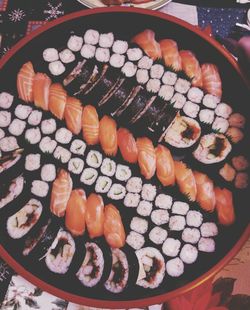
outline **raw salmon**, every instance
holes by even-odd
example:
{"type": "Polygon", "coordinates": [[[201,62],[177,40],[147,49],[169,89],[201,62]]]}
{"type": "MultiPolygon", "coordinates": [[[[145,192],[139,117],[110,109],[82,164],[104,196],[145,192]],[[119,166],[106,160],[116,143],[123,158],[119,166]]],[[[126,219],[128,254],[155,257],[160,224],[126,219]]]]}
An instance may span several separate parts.
{"type": "Polygon", "coordinates": [[[64,113],[66,104],[67,94],[65,90],[63,88],[61,84],[57,83],[50,85],[49,98],[49,109],[51,113],[59,119],[62,120],[64,117],[64,113]]]}
{"type": "Polygon", "coordinates": [[[67,97],[65,109],[64,114],[64,116],[67,128],[74,134],[78,135],[81,131],[82,125],[82,107],[81,102],[77,99],[73,97],[67,97]]]}
{"type": "Polygon", "coordinates": [[[115,121],[110,117],[105,115],[100,121],[99,132],[99,140],[102,148],[105,154],[111,156],[115,156],[117,152],[118,148],[117,133],[117,126],[115,121]]]}
{"type": "Polygon", "coordinates": [[[142,175],[147,179],[151,179],[155,173],[156,169],[156,156],[154,147],[152,142],[149,138],[145,137],[141,137],[143,138],[137,138],[136,145],[137,143],[138,153],[138,162],[140,169],[142,175]]]}
{"type": "Polygon", "coordinates": [[[97,112],[94,106],[88,105],[83,108],[82,119],[82,127],[83,137],[85,141],[86,141],[88,145],[94,145],[98,143],[99,141],[99,121],[97,112]]]}
{"type": "Polygon", "coordinates": [[[29,61],[22,66],[17,76],[17,87],[19,98],[25,101],[26,102],[33,102],[33,83],[35,75],[35,74],[32,63],[29,61]]]}
{"type": "Polygon", "coordinates": [[[137,148],[136,141],[133,135],[128,129],[124,128],[119,128],[118,132],[117,133],[118,139],[118,143],[119,149],[121,153],[124,160],[130,163],[136,163],[138,158],[138,152],[137,148]]]}
{"type": "Polygon", "coordinates": [[[42,73],[36,73],[36,74],[33,81],[33,90],[34,102],[35,106],[47,111],[49,108],[49,93],[51,82],[51,80],[46,74],[42,73]]]}
{"type": "Polygon", "coordinates": [[[201,66],[202,74],[203,88],[206,92],[215,96],[216,96],[221,99],[222,93],[222,83],[218,69],[216,65],[206,63],[201,66]]]}
{"type": "Polygon", "coordinates": [[[158,145],[155,150],[156,156],[156,171],[158,179],[159,179],[163,186],[170,186],[175,184],[175,172],[174,161],[170,151],[165,147],[162,145],[158,145]]]}
{"type": "Polygon", "coordinates": [[[218,187],[215,188],[216,207],[219,223],[227,226],[232,224],[235,220],[235,214],[234,210],[232,192],[227,189],[226,188],[222,189],[218,187]]]}
{"type": "Polygon", "coordinates": [[[182,70],[182,65],[181,58],[179,53],[177,44],[174,40],[168,39],[164,39],[159,42],[162,54],[162,57],[166,66],[173,68],[175,71],[179,71],[182,70]]]}
{"type": "Polygon", "coordinates": [[[179,53],[181,58],[182,66],[182,68],[188,77],[192,79],[192,85],[196,87],[201,87],[203,86],[202,79],[202,75],[201,68],[199,62],[195,56],[191,51],[185,50],[181,50],[179,53]]]}

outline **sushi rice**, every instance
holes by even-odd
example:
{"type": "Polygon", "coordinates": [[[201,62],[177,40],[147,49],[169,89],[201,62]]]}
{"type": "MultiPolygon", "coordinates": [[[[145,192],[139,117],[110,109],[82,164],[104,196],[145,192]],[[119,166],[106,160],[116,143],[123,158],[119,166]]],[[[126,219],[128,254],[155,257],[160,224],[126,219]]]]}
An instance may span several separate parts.
{"type": "Polygon", "coordinates": [[[32,111],[32,107],[31,107],[27,105],[24,105],[20,104],[16,106],[15,111],[15,113],[14,111],[16,117],[22,120],[23,120],[27,119],[30,114],[32,111]]]}
{"type": "Polygon", "coordinates": [[[148,224],[147,220],[139,217],[133,217],[130,224],[130,229],[140,234],[145,234],[147,232],[148,228],[148,224]]]}
{"type": "Polygon", "coordinates": [[[25,159],[25,169],[28,171],[34,171],[39,169],[41,165],[41,156],[38,152],[37,154],[28,154],[25,159]]]}
{"type": "Polygon", "coordinates": [[[179,253],[181,245],[181,242],[177,239],[171,238],[167,238],[164,242],[162,246],[162,250],[165,255],[169,257],[176,257],[179,253]]]}
{"type": "Polygon", "coordinates": [[[49,137],[47,136],[45,137],[43,137],[39,145],[40,150],[44,153],[52,154],[56,148],[57,144],[57,142],[49,137]]]}
{"type": "Polygon", "coordinates": [[[0,95],[0,108],[7,109],[9,109],[12,105],[14,98],[14,96],[9,93],[5,92],[1,92],[0,95]]]}
{"type": "Polygon", "coordinates": [[[55,180],[56,176],[56,168],[54,164],[46,164],[42,167],[41,172],[41,177],[42,181],[49,182],[51,182],[55,180]]]}
{"type": "Polygon", "coordinates": [[[123,185],[114,183],[111,187],[107,195],[110,198],[114,200],[121,200],[125,197],[126,193],[126,189],[123,185]]]}
{"type": "Polygon", "coordinates": [[[136,193],[127,193],[124,199],[124,205],[127,207],[135,208],[139,205],[140,199],[140,195],[136,193]]]}
{"type": "Polygon", "coordinates": [[[32,183],[31,189],[31,193],[38,197],[46,197],[49,191],[49,187],[48,183],[40,180],[34,180],[32,183]]]}
{"type": "Polygon", "coordinates": [[[83,172],[80,179],[81,182],[87,185],[93,185],[95,182],[98,176],[98,173],[96,169],[90,168],[85,168],[83,171],[83,172]]]}
{"type": "Polygon", "coordinates": [[[130,231],[126,239],[126,243],[135,250],[139,250],[140,249],[144,246],[145,240],[144,236],[143,235],[138,233],[134,231],[130,231]]]}

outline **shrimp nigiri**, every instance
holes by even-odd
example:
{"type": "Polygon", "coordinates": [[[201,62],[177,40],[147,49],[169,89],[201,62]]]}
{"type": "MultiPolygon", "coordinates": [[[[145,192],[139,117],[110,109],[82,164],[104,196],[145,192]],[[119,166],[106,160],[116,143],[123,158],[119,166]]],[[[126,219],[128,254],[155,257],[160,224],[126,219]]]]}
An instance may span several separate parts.
{"type": "Polygon", "coordinates": [[[17,78],[17,87],[19,98],[25,101],[26,102],[32,102],[33,100],[33,82],[35,75],[35,74],[32,63],[29,61],[23,65],[18,73],[17,78]]]}
{"type": "Polygon", "coordinates": [[[150,179],[154,176],[156,169],[156,156],[154,147],[152,142],[149,138],[145,137],[141,137],[143,138],[137,138],[136,145],[137,143],[138,153],[138,162],[140,169],[141,173],[146,179],[150,179]]]}
{"type": "Polygon", "coordinates": [[[113,156],[115,156],[117,152],[118,148],[117,133],[117,126],[115,121],[110,117],[105,115],[100,121],[99,132],[99,140],[102,148],[106,155],[113,156]]]}
{"type": "Polygon", "coordinates": [[[105,205],[104,222],[104,235],[106,240],[110,247],[115,248],[119,248],[124,246],[126,237],[124,228],[121,217],[119,212],[115,206],[111,204],[110,204],[106,206],[105,205]]]}
{"type": "Polygon", "coordinates": [[[36,74],[33,81],[33,88],[34,104],[38,107],[42,108],[44,110],[48,110],[49,108],[49,93],[51,82],[51,80],[46,74],[42,73],[36,73],[36,74]]]}
{"type": "Polygon", "coordinates": [[[208,93],[218,97],[219,98],[221,98],[222,94],[222,84],[219,72],[217,66],[213,64],[211,64],[205,63],[207,64],[202,64],[201,68],[202,72],[203,89],[208,93]]]}
{"type": "Polygon", "coordinates": [[[176,181],[180,190],[180,192],[186,195],[187,195],[191,202],[196,200],[197,192],[197,188],[195,178],[193,173],[191,169],[186,166],[186,164],[181,161],[174,161],[175,167],[175,171],[176,181]]]}
{"type": "Polygon", "coordinates": [[[197,189],[197,194],[196,201],[200,204],[201,208],[205,210],[206,211],[211,212],[214,210],[215,206],[215,200],[214,185],[211,179],[205,174],[201,173],[197,171],[194,171],[194,175],[196,183],[197,189]]]}
{"type": "Polygon", "coordinates": [[[159,42],[161,47],[162,55],[165,65],[169,67],[172,67],[174,70],[179,71],[182,69],[182,65],[181,58],[179,53],[177,44],[174,40],[168,39],[164,39],[159,42]]]}
{"type": "Polygon", "coordinates": [[[98,143],[99,141],[99,121],[97,112],[94,106],[88,105],[87,105],[83,108],[82,117],[82,131],[84,140],[86,141],[88,145],[93,145],[98,143]]]}
{"type": "Polygon", "coordinates": [[[64,114],[66,103],[67,94],[65,90],[63,88],[61,84],[57,83],[51,85],[49,93],[49,109],[51,113],[61,120],[64,118],[64,114]]]}
{"type": "Polygon", "coordinates": [[[64,216],[68,201],[69,200],[72,189],[72,180],[69,173],[65,170],[61,169],[57,177],[53,183],[51,196],[50,209],[52,213],[59,217],[63,217],[64,216]]]}
{"type": "Polygon", "coordinates": [[[124,128],[119,128],[118,132],[117,133],[118,139],[118,143],[119,149],[121,153],[124,160],[130,163],[136,163],[137,161],[138,155],[138,151],[136,143],[136,141],[133,135],[128,129],[124,128]]]}
{"type": "Polygon", "coordinates": [[[223,225],[231,225],[235,220],[235,215],[233,203],[233,199],[231,191],[227,190],[226,188],[222,189],[216,187],[214,191],[215,191],[216,204],[216,208],[219,222],[223,225]]]}
{"type": "Polygon", "coordinates": [[[86,221],[87,228],[90,238],[93,238],[102,236],[104,232],[104,205],[103,200],[101,196],[94,193],[90,194],[90,195],[87,200],[86,221]]]}
{"type": "Polygon", "coordinates": [[[175,172],[174,161],[172,157],[171,153],[167,148],[162,145],[158,145],[155,150],[156,154],[156,170],[157,176],[160,181],[162,185],[167,186],[174,185],[175,183],[175,172]]]}
{"type": "Polygon", "coordinates": [[[78,134],[81,132],[82,124],[82,108],[81,103],[77,98],[71,97],[67,97],[67,99],[64,114],[66,124],[68,129],[74,134],[78,134]]]}
{"type": "Polygon", "coordinates": [[[83,189],[76,189],[72,191],[66,207],[65,224],[66,228],[73,234],[71,235],[78,236],[83,235],[85,231],[85,224],[86,202],[86,197],[85,193],[83,189]]]}
{"type": "Polygon", "coordinates": [[[188,77],[192,79],[192,85],[196,87],[202,87],[203,83],[202,82],[202,75],[201,68],[199,62],[195,56],[191,51],[185,50],[181,50],[179,53],[181,58],[182,66],[182,68],[188,77]]]}
{"type": "Polygon", "coordinates": [[[161,49],[159,44],[155,39],[155,35],[154,31],[150,30],[151,29],[147,29],[142,32],[138,34],[132,38],[132,43],[135,43],[142,48],[147,55],[154,60],[161,58],[161,49]]]}

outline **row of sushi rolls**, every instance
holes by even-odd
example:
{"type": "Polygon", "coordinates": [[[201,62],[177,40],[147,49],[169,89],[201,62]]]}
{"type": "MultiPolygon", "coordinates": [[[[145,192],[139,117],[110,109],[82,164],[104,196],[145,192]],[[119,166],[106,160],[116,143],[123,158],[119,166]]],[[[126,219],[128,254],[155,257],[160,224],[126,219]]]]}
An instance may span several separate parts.
{"type": "Polygon", "coordinates": [[[60,218],[62,223],[41,259],[52,273],[65,274],[69,270],[73,257],[77,254],[76,240],[85,235],[85,256],[75,276],[86,287],[94,287],[101,281],[105,265],[104,254],[97,240],[102,237],[111,252],[112,264],[108,277],[103,281],[105,289],[113,293],[126,291],[129,277],[134,271],[127,258],[127,251],[134,253],[138,261],[138,274],[134,284],[147,289],[153,289],[166,284],[169,279],[184,276],[185,266],[196,263],[200,252],[210,255],[216,250],[215,240],[221,227],[233,224],[235,217],[232,189],[242,190],[248,187],[248,160],[240,153],[229,156],[235,144],[241,143],[244,139],[245,118],[228,104],[222,102],[222,84],[218,68],[214,64],[206,63],[201,65],[194,54],[187,50],[179,50],[176,41],[167,38],[157,42],[153,31],[148,29],[134,36],[130,42],[115,38],[113,33],[102,33],[90,28],[82,35],[71,34],[64,49],[46,48],[41,55],[47,73],[35,72],[33,65],[30,61],[22,65],[17,75],[17,88],[18,98],[3,90],[0,94],[0,177],[22,162],[22,169],[19,175],[8,183],[0,199],[0,210],[15,202],[28,184],[26,177],[31,176],[29,200],[18,211],[7,218],[7,232],[12,239],[25,239],[23,255],[28,256],[45,237],[54,218],[60,218]],[[207,170],[214,166],[224,188],[220,187],[203,171],[192,170],[192,163],[179,156],[181,152],[188,153],[199,165],[207,170]],[[49,220],[33,233],[45,210],[50,214],[49,220]],[[44,205],[44,199],[49,199],[50,205],[44,205]]]}

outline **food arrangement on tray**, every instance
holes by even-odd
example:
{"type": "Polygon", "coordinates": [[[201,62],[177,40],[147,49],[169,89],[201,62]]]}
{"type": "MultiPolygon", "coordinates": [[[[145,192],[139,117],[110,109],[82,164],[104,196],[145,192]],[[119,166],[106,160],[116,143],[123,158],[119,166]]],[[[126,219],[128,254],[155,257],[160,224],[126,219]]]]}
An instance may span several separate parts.
{"type": "Polygon", "coordinates": [[[157,39],[157,34],[149,28],[133,36],[129,42],[111,32],[103,32],[99,29],[85,29],[82,36],[78,33],[72,34],[62,43],[60,49],[50,45],[41,50],[39,62],[44,70],[36,71],[36,63],[29,60],[19,65],[16,79],[17,97],[2,88],[0,94],[0,142],[1,158],[0,173],[4,188],[0,201],[0,211],[5,219],[5,234],[17,243],[22,239],[22,257],[32,257],[54,274],[61,276],[69,274],[84,287],[109,291],[113,296],[125,292],[129,288],[140,287],[146,291],[168,286],[168,282],[183,277],[190,264],[198,264],[200,255],[209,257],[217,251],[216,241],[221,232],[234,223],[236,216],[234,191],[244,191],[248,186],[248,174],[249,162],[240,146],[244,138],[245,117],[223,100],[223,83],[217,65],[207,62],[201,63],[191,50],[179,50],[177,41],[167,38],[157,39]],[[29,188],[29,195],[22,198],[24,188],[29,188]]]}

